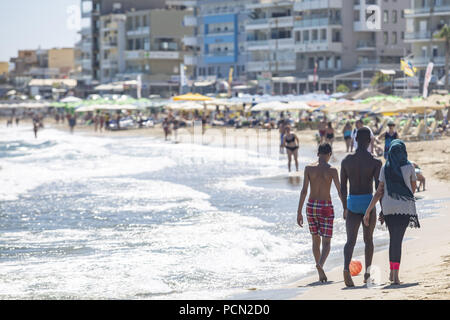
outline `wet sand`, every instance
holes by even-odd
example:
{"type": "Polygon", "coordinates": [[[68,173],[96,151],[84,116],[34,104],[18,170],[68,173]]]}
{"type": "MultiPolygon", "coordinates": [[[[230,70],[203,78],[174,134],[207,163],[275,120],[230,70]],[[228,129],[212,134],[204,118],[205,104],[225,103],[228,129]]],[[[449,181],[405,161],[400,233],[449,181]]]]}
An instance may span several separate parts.
{"type": "MultiPolygon", "coordinates": [[[[296,299],[450,299],[450,236],[447,229],[450,224],[450,215],[447,210],[450,206],[450,150],[450,137],[446,136],[432,141],[406,142],[409,158],[420,166],[424,175],[427,179],[427,190],[418,194],[425,199],[446,199],[436,216],[422,220],[420,229],[408,229],[406,236],[409,240],[404,242],[400,274],[400,278],[403,284],[399,286],[392,286],[388,284],[389,267],[388,253],[385,248],[376,250],[374,257],[373,264],[379,266],[382,286],[370,289],[363,285],[363,279],[362,274],[354,278],[356,287],[347,289],[343,282],[341,265],[331,270],[324,266],[330,283],[326,284],[318,283],[316,275],[303,279],[285,287],[284,289],[307,288],[306,292],[296,297],[296,299]]],[[[163,131],[159,126],[147,129],[99,132],[95,133],[92,127],[76,126],[75,133],[86,134],[98,136],[147,136],[164,138],[163,131]]],[[[315,135],[316,131],[307,130],[296,132],[301,142],[300,152],[305,145],[312,149],[316,146],[315,135]]],[[[334,146],[334,156],[337,164],[345,155],[345,145],[343,141],[335,141],[334,146]]],[[[251,135],[255,136],[255,130],[236,129],[227,131],[227,133],[239,137],[251,135]]],[[[56,125],[50,122],[50,126],[69,131],[67,124],[56,125]]],[[[272,139],[277,139],[278,130],[273,130],[272,139]]],[[[354,257],[354,259],[364,261],[364,257],[354,257]]],[[[209,136],[207,129],[205,137],[209,136]]],[[[183,135],[181,129],[179,137],[183,135]]]]}

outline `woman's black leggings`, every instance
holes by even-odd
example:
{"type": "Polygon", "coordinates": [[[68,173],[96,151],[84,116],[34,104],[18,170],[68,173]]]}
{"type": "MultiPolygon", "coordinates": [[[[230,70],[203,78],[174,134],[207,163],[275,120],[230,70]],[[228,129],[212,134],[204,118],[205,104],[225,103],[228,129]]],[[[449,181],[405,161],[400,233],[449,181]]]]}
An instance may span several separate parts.
{"type": "Polygon", "coordinates": [[[409,215],[397,214],[399,215],[385,215],[384,218],[389,231],[390,237],[389,256],[390,262],[395,263],[400,263],[401,258],[402,244],[403,238],[410,221],[409,215]]]}

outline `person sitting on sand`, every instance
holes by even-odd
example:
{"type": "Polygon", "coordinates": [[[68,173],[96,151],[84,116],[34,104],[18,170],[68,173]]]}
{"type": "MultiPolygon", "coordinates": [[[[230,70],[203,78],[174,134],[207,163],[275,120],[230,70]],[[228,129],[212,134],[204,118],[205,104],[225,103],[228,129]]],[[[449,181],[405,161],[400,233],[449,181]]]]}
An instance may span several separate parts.
{"type": "Polygon", "coordinates": [[[286,126],[285,129],[285,133],[283,136],[282,146],[286,148],[287,153],[288,157],[288,168],[290,173],[291,171],[291,165],[292,157],[295,157],[294,158],[296,169],[297,172],[299,169],[298,160],[299,140],[297,136],[293,133],[291,133],[291,129],[290,126],[286,126]]]}
{"type": "Polygon", "coordinates": [[[422,173],[421,169],[415,162],[411,162],[412,165],[414,166],[417,179],[418,182],[419,180],[419,184],[417,187],[417,192],[420,192],[420,188],[423,187],[423,191],[425,191],[425,182],[426,180],[422,173]]]}
{"type": "Polygon", "coordinates": [[[300,197],[297,214],[297,222],[300,227],[303,227],[303,217],[302,213],[303,207],[308,191],[309,185],[311,189],[306,209],[307,217],[310,232],[312,236],[312,249],[318,272],[320,282],[327,282],[327,278],[323,268],[328,255],[330,251],[330,247],[333,230],[334,210],[331,200],[330,189],[333,181],[343,204],[343,199],[340,192],[338,171],[328,163],[332,155],[332,148],[330,144],[324,143],[319,146],[318,153],[318,162],[305,167],[304,174],[304,182],[300,197]],[[322,241],[322,250],[320,250],[320,245],[322,241]]]}
{"type": "Polygon", "coordinates": [[[370,214],[377,202],[381,200],[383,210],[380,219],[381,224],[385,221],[389,231],[390,239],[389,250],[390,270],[390,280],[392,284],[400,285],[399,270],[401,257],[402,241],[408,225],[416,228],[420,228],[420,224],[417,216],[414,193],[416,188],[416,176],[414,166],[408,161],[406,147],[402,140],[394,140],[391,144],[388,154],[388,158],[380,173],[379,178],[380,182],[375,195],[366,211],[364,218],[364,223],[367,227],[370,223],[370,214]]]}
{"type": "MultiPolygon", "coordinates": [[[[341,191],[343,199],[344,217],[346,224],[347,241],[344,248],[344,280],[347,287],[353,287],[354,285],[349,269],[350,264],[357,239],[359,228],[363,221],[363,217],[372,199],[373,187],[374,181],[376,189],[378,186],[378,179],[382,163],[371,154],[367,150],[371,142],[371,132],[369,128],[365,127],[361,127],[357,132],[356,138],[358,147],[355,153],[346,156],[341,163],[341,191]],[[347,185],[349,181],[350,187],[350,192],[347,199],[347,185]]],[[[370,225],[363,225],[363,234],[365,246],[365,265],[366,269],[364,277],[365,284],[370,276],[370,268],[372,261],[374,248],[373,243],[373,233],[376,223],[376,209],[370,211],[370,225]]]]}

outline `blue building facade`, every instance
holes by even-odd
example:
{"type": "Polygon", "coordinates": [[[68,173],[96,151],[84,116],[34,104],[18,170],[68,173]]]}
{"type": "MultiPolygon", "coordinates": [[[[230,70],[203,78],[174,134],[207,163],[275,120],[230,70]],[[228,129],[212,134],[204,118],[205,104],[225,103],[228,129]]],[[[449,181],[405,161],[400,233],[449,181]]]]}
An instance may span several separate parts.
{"type": "Polygon", "coordinates": [[[232,1],[205,0],[197,2],[197,36],[199,40],[200,49],[198,56],[196,70],[196,75],[197,79],[205,79],[228,80],[230,69],[233,68],[233,79],[243,79],[246,72],[245,68],[246,64],[245,43],[245,22],[248,18],[245,7],[245,1],[232,1]]]}

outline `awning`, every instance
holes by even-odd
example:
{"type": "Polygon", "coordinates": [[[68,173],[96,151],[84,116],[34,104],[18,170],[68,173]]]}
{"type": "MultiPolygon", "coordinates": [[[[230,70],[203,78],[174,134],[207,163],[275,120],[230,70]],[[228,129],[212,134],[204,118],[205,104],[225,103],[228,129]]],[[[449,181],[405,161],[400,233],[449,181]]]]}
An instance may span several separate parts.
{"type": "Polygon", "coordinates": [[[215,81],[196,81],[198,82],[194,82],[194,86],[197,87],[201,87],[210,86],[215,84],[215,81]]]}
{"type": "Polygon", "coordinates": [[[396,71],[395,70],[391,70],[381,69],[380,72],[385,75],[395,75],[396,73],[396,71]]]}

